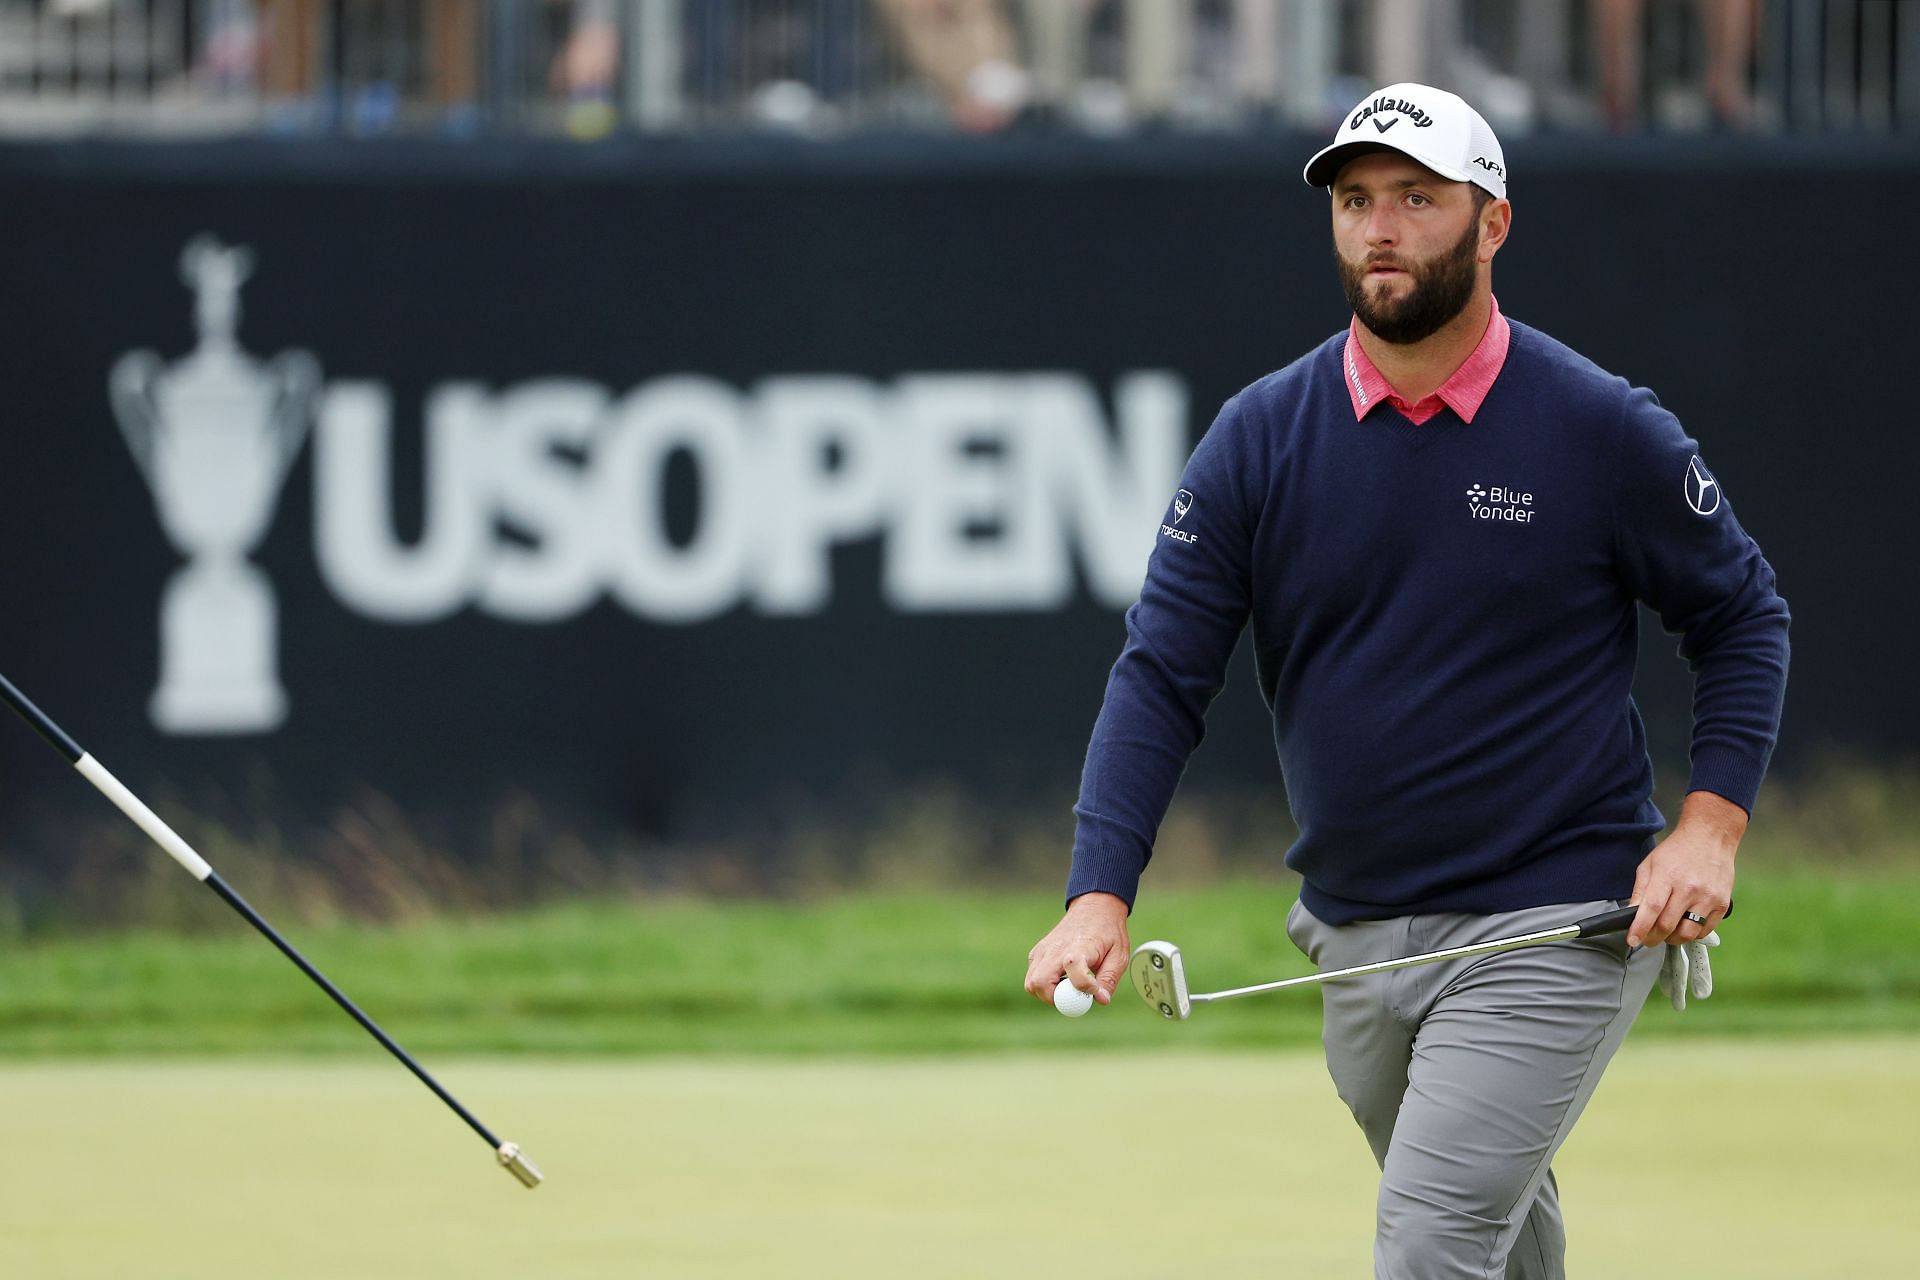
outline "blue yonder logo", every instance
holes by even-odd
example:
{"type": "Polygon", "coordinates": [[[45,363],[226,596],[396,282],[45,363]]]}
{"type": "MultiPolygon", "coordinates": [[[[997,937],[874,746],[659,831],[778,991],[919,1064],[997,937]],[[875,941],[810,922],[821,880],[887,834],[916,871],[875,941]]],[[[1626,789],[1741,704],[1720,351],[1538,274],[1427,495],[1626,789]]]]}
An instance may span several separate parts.
{"type": "Polygon", "coordinates": [[[1523,524],[1531,522],[1535,515],[1535,496],[1532,492],[1504,486],[1484,486],[1475,482],[1466,491],[1471,516],[1474,520],[1523,524]]]}

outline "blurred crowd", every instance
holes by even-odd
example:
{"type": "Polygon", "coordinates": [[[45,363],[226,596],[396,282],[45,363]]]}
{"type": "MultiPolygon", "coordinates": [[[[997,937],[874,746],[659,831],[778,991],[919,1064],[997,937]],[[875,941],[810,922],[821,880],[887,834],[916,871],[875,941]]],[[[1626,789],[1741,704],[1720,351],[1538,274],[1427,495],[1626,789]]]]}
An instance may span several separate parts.
{"type": "MultiPolygon", "coordinates": [[[[1340,6],[1266,0],[1010,0],[879,0],[914,67],[938,87],[959,127],[987,131],[1019,121],[1025,111],[1047,122],[1064,119],[1095,127],[1206,117],[1213,104],[1199,85],[1216,85],[1243,118],[1293,117],[1312,125],[1350,104],[1356,87],[1404,81],[1444,81],[1489,105],[1509,125],[1528,126],[1538,112],[1535,84],[1507,69],[1526,26],[1548,42],[1547,59],[1572,53],[1573,5],[1535,2],[1530,17],[1519,2],[1466,4],[1456,0],[1365,0],[1340,6]],[[1089,74],[1097,41],[1119,47],[1109,77],[1089,74]],[[1287,110],[1289,74],[1309,82],[1303,109],[1287,110]],[[1287,57],[1294,43],[1316,66],[1287,57]],[[1354,68],[1348,77],[1326,74],[1341,64],[1354,68]]],[[[1747,93],[1760,0],[1697,0],[1704,17],[1703,94],[1717,123],[1738,129],[1753,122],[1752,97],[1747,93]]],[[[1620,131],[1639,122],[1646,0],[1595,0],[1587,10],[1599,86],[1598,109],[1608,126],[1620,131]]],[[[1558,81],[1574,68],[1565,57],[1558,81]]]]}
{"type": "Polygon", "coordinates": [[[1370,86],[1408,79],[1444,83],[1473,99],[1500,128],[1713,128],[1736,131],[1806,123],[1805,110],[1787,119],[1790,96],[1833,102],[1836,75],[1861,106],[1858,123],[1896,125],[1920,76],[1920,18],[1880,0],[1669,0],[0,0],[0,118],[27,93],[50,97],[95,82],[120,95],[141,76],[158,97],[251,103],[259,127],[284,131],[435,131],[453,135],[557,126],[585,139],[617,131],[761,125],[819,132],[877,124],[943,125],[971,133],[1063,129],[1101,133],[1287,125],[1318,129],[1370,86]],[[156,49],[159,29],[181,50],[177,68],[138,66],[133,27],[156,49]],[[1772,66],[1772,92],[1755,92],[1772,66]]]}

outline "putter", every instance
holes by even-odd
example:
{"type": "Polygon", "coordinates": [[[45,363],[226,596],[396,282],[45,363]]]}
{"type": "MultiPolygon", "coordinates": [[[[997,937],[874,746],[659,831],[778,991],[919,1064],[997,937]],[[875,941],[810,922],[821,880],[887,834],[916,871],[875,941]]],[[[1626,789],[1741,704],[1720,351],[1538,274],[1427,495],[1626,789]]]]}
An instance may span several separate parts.
{"type": "Polygon", "coordinates": [[[1459,958],[1622,932],[1629,928],[1639,908],[1628,906],[1584,918],[1561,927],[1271,982],[1209,993],[1190,993],[1180,950],[1174,943],[1158,940],[1145,942],[1135,949],[1130,962],[1131,979],[1142,998],[1168,1020],[1188,1020],[1192,1006],[1459,958]]]}
{"type": "Polygon", "coordinates": [[[277,932],[176,833],[0,673],[0,697],[24,719],[81,774],[194,877],[203,882],[277,948],[432,1091],[494,1150],[498,1163],[529,1189],[539,1186],[543,1175],[516,1143],[502,1141],[451,1094],[375,1022],[277,932]]]}

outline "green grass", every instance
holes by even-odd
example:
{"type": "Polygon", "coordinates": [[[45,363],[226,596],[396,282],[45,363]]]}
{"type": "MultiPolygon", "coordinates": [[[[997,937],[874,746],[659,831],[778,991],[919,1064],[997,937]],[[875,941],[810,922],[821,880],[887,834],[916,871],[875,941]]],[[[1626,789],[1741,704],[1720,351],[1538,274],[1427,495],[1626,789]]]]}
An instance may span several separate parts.
{"type": "MultiPolygon", "coordinates": [[[[0,1247],[11,1275],[47,1280],[395,1277],[483,1280],[493,1277],[917,1277],[1350,1277],[1368,1274],[1375,1170],[1313,1049],[1260,1052],[1093,1051],[952,1058],[443,1061],[440,1073],[453,1090],[545,1167],[547,1185],[528,1193],[493,1166],[489,1151],[399,1069],[373,1062],[58,1060],[0,1063],[9,1150],[0,1165],[0,1247]]],[[[1646,1039],[1630,1037],[1556,1163],[1575,1277],[1681,1274],[1693,1280],[1798,1280],[1905,1275],[1920,1252],[1911,1136],[1920,1124],[1920,1038],[1779,1041],[1646,1039]]]]}
{"type": "MultiPolygon", "coordinates": [[[[420,1053],[661,1054],[852,1054],[1177,1046],[1181,1048],[1310,1045],[1318,1037],[1319,1000],[1305,992],[1203,1010],[1186,1026],[1165,1025],[1123,987],[1114,1006],[1069,1023],[1020,992],[1027,948],[1058,916],[1050,893],[918,893],[788,902],[686,900],[556,905],[517,915],[434,920],[399,926],[288,927],[294,943],[410,1048],[420,1053]]],[[[241,1053],[372,1053],[365,1037],[290,966],[207,895],[199,934],[125,933],[15,941],[0,951],[0,1056],[241,1053]]],[[[1920,870],[1856,869],[1846,874],[1761,865],[1744,872],[1716,964],[1719,994],[1681,1016],[1655,997],[1637,1035],[1920,1031],[1920,870]]],[[[1308,971],[1281,928],[1293,892],[1286,884],[1249,881],[1203,888],[1147,889],[1132,925],[1133,942],[1163,936],[1182,944],[1197,988],[1225,987],[1308,971]]]]}

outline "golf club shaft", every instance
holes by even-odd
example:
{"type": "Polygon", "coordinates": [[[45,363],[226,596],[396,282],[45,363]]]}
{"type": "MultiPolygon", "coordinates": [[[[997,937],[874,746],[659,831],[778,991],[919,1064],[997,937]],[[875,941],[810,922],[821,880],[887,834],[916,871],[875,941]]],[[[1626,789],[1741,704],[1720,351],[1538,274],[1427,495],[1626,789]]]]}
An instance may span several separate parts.
{"type": "Polygon", "coordinates": [[[1548,943],[1623,931],[1630,925],[1638,908],[1626,907],[1551,929],[1414,955],[1306,975],[1294,978],[1210,993],[1192,993],[1188,998],[1190,1003],[1208,1003],[1305,985],[1350,978],[1470,956],[1524,948],[1548,943]]]}
{"type": "Polygon", "coordinates": [[[171,856],[253,926],[437,1096],[497,1153],[502,1164],[528,1187],[536,1186],[541,1177],[513,1144],[503,1142],[447,1090],[371,1018],[297,950],[211,868],[177,833],[94,759],[1,673],[0,697],[97,788],[171,856]]]}
{"type": "Polygon", "coordinates": [[[402,1047],[268,923],[257,911],[215,873],[210,873],[204,882],[279,950],[463,1120],[496,1151],[503,1145],[498,1137],[451,1094],[402,1047]]]}

